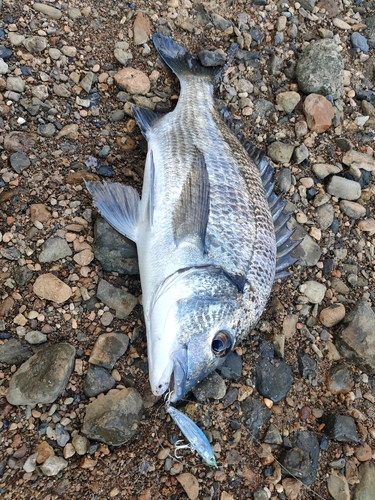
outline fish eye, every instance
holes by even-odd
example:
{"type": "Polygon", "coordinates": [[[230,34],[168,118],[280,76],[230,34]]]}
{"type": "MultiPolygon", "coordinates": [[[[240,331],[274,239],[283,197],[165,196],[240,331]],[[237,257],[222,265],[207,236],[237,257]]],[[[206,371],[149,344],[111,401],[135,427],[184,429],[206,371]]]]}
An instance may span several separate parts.
{"type": "Polygon", "coordinates": [[[230,351],[232,347],[232,341],[231,337],[226,331],[220,331],[216,333],[211,345],[212,351],[216,357],[222,357],[227,355],[230,351]]]}

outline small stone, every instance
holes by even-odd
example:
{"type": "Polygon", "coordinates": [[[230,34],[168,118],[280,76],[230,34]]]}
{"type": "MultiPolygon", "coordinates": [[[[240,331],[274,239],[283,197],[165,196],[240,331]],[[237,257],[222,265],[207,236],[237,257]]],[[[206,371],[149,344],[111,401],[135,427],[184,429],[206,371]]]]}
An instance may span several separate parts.
{"type": "Polygon", "coordinates": [[[299,102],[301,98],[299,94],[297,92],[293,91],[285,91],[287,92],[282,92],[276,95],[276,104],[277,102],[276,108],[281,111],[285,111],[287,113],[291,113],[295,108],[299,102]]]}
{"type": "Polygon", "coordinates": [[[346,200],[342,200],[340,203],[340,208],[342,212],[346,214],[350,218],[355,220],[365,216],[366,214],[366,208],[358,203],[346,200]]]}
{"type": "Polygon", "coordinates": [[[29,358],[31,354],[28,347],[23,345],[19,339],[11,338],[0,345],[0,363],[3,363],[7,365],[13,365],[19,366],[29,358]]]}
{"type": "Polygon", "coordinates": [[[24,80],[20,77],[17,77],[9,76],[6,81],[6,89],[12,91],[21,93],[24,92],[25,88],[25,84],[24,80]]]}
{"type": "Polygon", "coordinates": [[[369,52],[369,46],[367,40],[364,36],[357,32],[355,32],[351,34],[351,41],[352,47],[360,50],[361,51],[366,53],[369,52]]]}
{"type": "Polygon", "coordinates": [[[144,95],[148,93],[150,89],[150,81],[147,75],[139,70],[132,68],[128,67],[121,70],[114,75],[114,79],[118,86],[122,89],[132,94],[139,94],[144,95]]]}
{"type": "Polygon", "coordinates": [[[49,458],[55,455],[55,453],[53,447],[46,441],[41,441],[43,442],[39,443],[36,449],[36,455],[37,453],[36,462],[38,465],[42,464],[49,458]]]}
{"type": "Polygon", "coordinates": [[[25,340],[30,344],[34,345],[38,345],[47,341],[47,336],[41,332],[39,331],[29,331],[25,336],[25,340]]]}
{"type": "Polygon", "coordinates": [[[39,256],[39,262],[53,262],[64,258],[72,255],[72,251],[69,246],[65,239],[57,237],[53,238],[50,238],[44,242],[42,246],[42,250],[39,256]]]}
{"type": "Polygon", "coordinates": [[[332,104],[324,97],[318,94],[311,94],[306,97],[303,106],[304,112],[308,126],[310,130],[315,132],[322,133],[329,129],[332,123],[334,116],[334,110],[332,104]]]}
{"type": "Polygon", "coordinates": [[[200,489],[198,480],[197,479],[193,474],[185,472],[175,477],[179,482],[183,488],[189,499],[190,500],[195,500],[198,498],[200,489]]]}
{"type": "Polygon", "coordinates": [[[67,443],[64,448],[63,453],[64,458],[67,459],[75,455],[75,450],[72,444],[73,443],[67,443]]]}
{"type": "Polygon", "coordinates": [[[36,452],[28,457],[23,466],[23,470],[28,473],[34,472],[36,469],[36,459],[38,454],[36,452]]]}
{"type": "Polygon", "coordinates": [[[114,51],[114,55],[120,64],[125,65],[133,58],[132,53],[128,50],[130,45],[126,42],[116,42],[114,51]]]}
{"type": "Polygon", "coordinates": [[[135,18],[133,25],[133,39],[134,45],[141,45],[147,42],[149,38],[151,32],[151,28],[150,21],[147,17],[144,16],[142,12],[138,12],[135,18]]]}
{"type": "Polygon", "coordinates": [[[80,80],[79,85],[81,87],[88,93],[90,93],[92,85],[94,81],[95,75],[90,71],[86,73],[84,77],[80,80]]]}
{"type": "Polygon", "coordinates": [[[35,54],[39,54],[44,51],[47,47],[48,43],[45,37],[39,36],[33,36],[26,38],[23,43],[24,46],[28,52],[35,54]]]}
{"type": "Polygon", "coordinates": [[[357,443],[359,439],[354,419],[352,417],[344,415],[324,415],[322,419],[325,424],[324,431],[328,438],[331,439],[342,442],[352,442],[357,443]]]}
{"type": "Polygon", "coordinates": [[[13,169],[16,173],[20,173],[24,170],[29,167],[31,163],[28,157],[22,152],[16,152],[11,155],[10,159],[10,163],[13,169]]]}
{"type": "Polygon", "coordinates": [[[361,232],[362,231],[369,233],[369,236],[371,236],[375,234],[375,219],[371,218],[367,218],[369,219],[361,220],[358,224],[358,228],[361,232]]]}
{"type": "Polygon", "coordinates": [[[281,461],[286,470],[296,478],[300,479],[304,485],[309,485],[314,482],[316,475],[318,466],[319,452],[319,443],[315,433],[308,431],[298,431],[290,437],[292,448],[286,452],[281,461]]]}
{"type": "Polygon", "coordinates": [[[323,179],[330,175],[330,174],[334,174],[340,172],[340,168],[335,165],[317,163],[319,164],[315,164],[311,167],[314,173],[318,179],[323,179]]]}
{"type": "Polygon", "coordinates": [[[98,366],[89,366],[83,385],[83,390],[87,397],[95,397],[101,393],[105,393],[116,386],[116,382],[113,377],[109,374],[107,370],[98,366]]]}
{"type": "Polygon", "coordinates": [[[194,395],[198,401],[202,403],[211,398],[218,400],[222,399],[225,395],[226,391],[226,386],[225,382],[219,374],[215,371],[210,374],[201,382],[192,389],[194,395]]]}
{"type": "Polygon", "coordinates": [[[353,386],[353,382],[350,371],[345,365],[340,364],[333,367],[331,367],[328,376],[327,384],[329,389],[332,394],[346,394],[350,392],[353,386]]]}
{"type": "Polygon", "coordinates": [[[68,11],[68,15],[70,19],[75,20],[80,19],[82,16],[81,11],[77,8],[69,8],[68,11]]]}
{"type": "Polygon", "coordinates": [[[282,480],[282,485],[284,489],[284,491],[288,500],[296,500],[300,498],[300,491],[302,487],[302,483],[298,480],[293,478],[286,478],[282,480]]]}
{"type": "Polygon", "coordinates": [[[250,396],[243,401],[242,405],[242,409],[244,416],[244,420],[246,427],[255,438],[258,438],[261,428],[263,425],[267,424],[271,416],[271,410],[267,407],[259,400],[255,399],[250,396]]]}
{"type": "Polygon", "coordinates": [[[212,21],[215,27],[219,30],[223,32],[232,27],[232,22],[215,13],[212,13],[211,16],[212,21]]]}
{"type": "Polygon", "coordinates": [[[94,258],[94,253],[89,249],[85,249],[80,252],[75,254],[73,258],[76,263],[81,266],[86,266],[90,264],[94,258]]]}
{"type": "Polygon", "coordinates": [[[349,485],[344,475],[340,475],[335,471],[329,476],[328,483],[328,490],[330,494],[334,500],[350,500],[350,496],[349,485]]]}
{"type": "Polygon", "coordinates": [[[65,137],[65,138],[74,140],[78,139],[79,134],[78,133],[78,124],[70,124],[65,126],[60,130],[56,136],[56,139],[60,139],[61,137],[65,137]]]}
{"type": "Polygon", "coordinates": [[[372,500],[373,497],[375,476],[375,465],[374,461],[367,461],[359,466],[358,471],[358,483],[355,487],[353,496],[353,500],[372,500]]]}
{"type": "Polygon", "coordinates": [[[308,281],[299,286],[300,291],[304,294],[311,303],[318,304],[323,301],[325,295],[326,289],[325,285],[322,284],[315,281],[308,281]]]}
{"type": "Polygon", "coordinates": [[[98,299],[116,311],[116,317],[120,319],[125,319],[131,312],[138,303],[138,299],[131,294],[115,287],[103,279],[100,279],[98,284],[97,295],[98,299]]]}
{"type": "Polygon", "coordinates": [[[274,161],[282,164],[289,163],[291,159],[294,149],[294,145],[284,143],[279,141],[275,141],[268,146],[267,151],[268,156],[274,161]]]}
{"type": "Polygon", "coordinates": [[[375,158],[366,154],[356,151],[351,149],[345,153],[342,160],[345,165],[359,167],[357,168],[372,172],[375,171],[375,158]]]}
{"type": "Polygon", "coordinates": [[[226,56],[223,50],[219,49],[213,51],[206,50],[202,50],[198,53],[198,57],[202,65],[206,67],[210,67],[221,66],[225,64],[226,60],[226,56]]]}
{"type": "Polygon", "coordinates": [[[366,443],[355,448],[355,457],[361,462],[365,462],[372,459],[372,455],[373,453],[371,447],[366,443]]]}
{"type": "Polygon", "coordinates": [[[46,273],[38,277],[33,286],[33,292],[39,297],[45,299],[50,300],[59,304],[67,301],[71,296],[72,292],[71,288],[58,278],[54,275],[50,273],[46,273]]]}
{"type": "Polygon", "coordinates": [[[329,181],[327,185],[327,189],[328,193],[338,198],[354,201],[361,197],[361,186],[358,182],[334,175],[333,175],[329,181]]]}
{"type": "Polygon", "coordinates": [[[54,19],[59,20],[62,16],[62,12],[58,9],[48,5],[40,3],[34,3],[32,6],[33,9],[44,14],[52,19],[54,19]]]}
{"type": "MultiPolygon", "coordinates": [[[[271,400],[274,402],[278,402],[286,396],[292,386],[293,380],[291,369],[289,365],[285,361],[273,359],[273,346],[270,351],[262,354],[261,358],[256,367],[255,380],[256,387],[258,391],[262,396],[271,400]]],[[[267,343],[263,343],[261,347],[264,345],[267,343]]]]}
{"type": "Polygon", "coordinates": [[[338,303],[330,306],[322,310],[319,317],[322,324],[330,329],[333,325],[334,326],[340,322],[344,318],[346,313],[345,308],[343,304],[338,303]]]}
{"type": "Polygon", "coordinates": [[[316,208],[316,215],[317,221],[320,227],[323,231],[327,230],[332,224],[334,219],[334,209],[332,205],[327,203],[316,208]]]}
{"type": "Polygon", "coordinates": [[[81,434],[75,434],[72,440],[72,444],[74,448],[76,453],[81,456],[85,455],[88,451],[90,446],[90,442],[86,437],[81,434]]]}
{"type": "Polygon", "coordinates": [[[30,206],[30,218],[33,223],[37,221],[41,222],[45,222],[49,220],[51,218],[51,214],[48,210],[45,204],[33,204],[31,205],[30,206]]]}
{"type": "Polygon", "coordinates": [[[43,124],[38,127],[38,133],[43,137],[50,138],[54,136],[56,132],[56,128],[54,124],[50,123],[46,124],[43,124]]]}
{"type": "Polygon", "coordinates": [[[25,132],[20,132],[14,131],[5,135],[4,140],[4,149],[6,150],[26,153],[28,151],[34,149],[36,141],[36,136],[32,134],[25,132]]]}
{"type": "Polygon", "coordinates": [[[55,476],[60,472],[65,469],[68,465],[68,462],[64,459],[62,457],[52,456],[47,459],[40,467],[40,468],[44,475],[49,476],[55,476]]]}
{"type": "Polygon", "coordinates": [[[56,425],[56,441],[59,446],[63,447],[67,444],[70,439],[70,435],[66,430],[62,424],[58,423],[56,425]]]}

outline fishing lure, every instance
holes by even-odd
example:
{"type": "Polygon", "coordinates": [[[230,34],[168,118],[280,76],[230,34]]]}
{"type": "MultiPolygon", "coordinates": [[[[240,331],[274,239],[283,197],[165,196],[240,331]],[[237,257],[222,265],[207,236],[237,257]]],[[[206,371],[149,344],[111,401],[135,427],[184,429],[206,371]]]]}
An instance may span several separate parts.
{"type": "MultiPolygon", "coordinates": [[[[175,454],[180,449],[188,448],[198,453],[209,466],[213,467],[217,467],[215,455],[207,438],[203,432],[189,417],[170,405],[169,400],[167,400],[166,405],[167,411],[188,441],[190,444],[183,445],[179,445],[180,441],[176,442],[175,454]]],[[[176,458],[180,458],[176,454],[176,458]]]]}

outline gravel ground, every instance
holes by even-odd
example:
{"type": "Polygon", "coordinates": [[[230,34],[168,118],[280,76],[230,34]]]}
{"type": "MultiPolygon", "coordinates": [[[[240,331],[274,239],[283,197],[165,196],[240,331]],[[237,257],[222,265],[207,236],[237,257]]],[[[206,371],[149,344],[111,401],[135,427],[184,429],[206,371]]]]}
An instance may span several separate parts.
{"type": "MultiPolygon", "coordinates": [[[[364,353],[358,346],[345,350],[338,340],[344,327],[357,333],[374,324],[371,307],[358,311],[365,324],[355,327],[349,314],[363,300],[374,307],[374,196],[375,192],[373,146],[375,121],[372,44],[374,21],[364,24],[374,14],[375,4],[367,2],[298,2],[236,1],[199,2],[187,0],[116,2],[46,2],[47,11],[28,0],[0,0],[0,348],[14,338],[37,353],[42,339],[33,342],[28,333],[35,330],[51,344],[68,343],[76,348],[75,365],[64,391],[53,404],[10,405],[5,396],[19,363],[0,363],[0,493],[4,499],[110,498],[153,499],[165,498],[240,499],[373,498],[375,419],[374,339],[369,340],[364,353]],[[233,41],[239,44],[240,52],[227,70],[216,94],[243,123],[243,133],[275,160],[277,187],[284,191],[301,236],[306,236],[301,261],[290,278],[276,284],[261,322],[236,351],[242,358],[242,373],[233,380],[212,381],[214,389],[224,383],[226,395],[214,391],[215,397],[191,395],[181,409],[207,431],[220,465],[216,471],[205,466],[197,455],[183,450],[181,461],[173,460],[173,441],[181,436],[160,402],[151,395],[147,377],[146,341],[142,307],[134,304],[125,319],[95,296],[100,278],[140,299],[139,275],[105,271],[93,253],[95,210],[81,179],[112,178],[141,190],[146,144],[132,118],[130,102],[162,112],[174,107],[179,91],[177,80],[158,58],[149,35],[159,30],[171,36],[194,54],[203,49],[228,51],[233,41]],[[111,371],[115,384],[112,394],[131,386],[141,394],[145,410],[138,429],[131,441],[117,447],[91,440],[82,447],[73,438],[80,433],[90,399],[82,387],[97,336],[111,331],[129,335],[130,346],[111,371]],[[341,68],[331,72],[324,98],[308,109],[303,77],[311,73],[311,65],[296,77],[295,64],[314,40],[334,40],[344,69],[340,83],[341,68]],[[294,384],[282,400],[258,394],[255,373],[263,356],[260,348],[266,339],[291,368],[294,384]],[[321,444],[317,471],[308,459],[303,473],[301,446],[292,443],[298,431],[310,431],[321,444]],[[50,473],[38,465],[27,471],[26,462],[37,450],[40,457],[45,452],[66,459],[62,470],[50,473]],[[282,473],[278,464],[292,448],[299,450],[299,460],[290,467],[298,478],[313,475],[308,487],[282,473]],[[342,440],[323,415],[349,416],[354,426],[354,438],[345,423],[342,440]],[[40,257],[45,243],[56,236],[67,244],[54,259],[40,257]],[[54,276],[63,281],[68,288],[57,287],[62,295],[49,300],[54,276]],[[255,420],[254,400],[270,411],[268,418],[255,420]],[[41,275],[47,275],[47,296],[34,284],[41,275]],[[121,72],[123,68],[132,68],[130,83],[121,72]],[[57,425],[68,441],[56,439],[57,425]],[[287,104],[281,104],[276,95],[286,93],[287,104]],[[365,155],[347,158],[348,150],[365,155]]],[[[318,70],[318,81],[323,81],[324,68],[318,70]]],[[[335,60],[325,65],[336,69],[335,60]]]]}

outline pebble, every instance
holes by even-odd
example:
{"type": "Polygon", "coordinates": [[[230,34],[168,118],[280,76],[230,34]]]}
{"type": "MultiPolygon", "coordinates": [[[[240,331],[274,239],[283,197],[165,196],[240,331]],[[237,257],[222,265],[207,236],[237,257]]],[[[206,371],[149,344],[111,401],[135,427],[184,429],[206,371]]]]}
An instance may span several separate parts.
{"type": "Polygon", "coordinates": [[[262,426],[266,425],[270,419],[271,415],[271,410],[262,403],[261,401],[250,396],[242,402],[242,410],[244,417],[245,426],[249,430],[253,437],[257,439],[261,430],[262,426]]]}
{"type": "Polygon", "coordinates": [[[338,364],[330,368],[327,381],[328,389],[334,394],[347,394],[351,391],[353,384],[352,376],[349,370],[346,366],[342,364],[338,364]]]}
{"type": "Polygon", "coordinates": [[[69,246],[65,239],[57,237],[53,237],[55,238],[50,238],[44,242],[42,246],[42,250],[39,256],[38,260],[43,263],[48,262],[53,262],[64,258],[72,255],[72,251],[69,246]]]}
{"type": "Polygon", "coordinates": [[[324,96],[317,94],[312,93],[307,96],[303,104],[303,108],[306,119],[307,124],[310,130],[318,133],[322,133],[329,129],[332,123],[334,116],[334,109],[332,105],[324,96]]]}
{"type": "Polygon", "coordinates": [[[40,350],[21,365],[11,379],[6,397],[9,403],[15,405],[20,405],[46,403],[53,403],[65,388],[74,366],[75,348],[68,344],[62,343],[58,343],[40,350]]]}
{"type": "Polygon", "coordinates": [[[358,446],[355,449],[355,457],[361,462],[365,462],[372,459],[372,455],[373,453],[371,448],[366,442],[366,444],[358,446]]]}
{"type": "Polygon", "coordinates": [[[142,12],[138,12],[135,18],[133,25],[133,39],[134,45],[141,45],[146,43],[149,39],[151,31],[151,27],[150,22],[148,18],[144,16],[142,12]]]}
{"type": "Polygon", "coordinates": [[[12,91],[22,93],[25,91],[25,85],[26,87],[24,80],[20,77],[15,77],[9,76],[6,81],[6,89],[12,91]]]}
{"type": "Polygon", "coordinates": [[[351,41],[352,47],[358,49],[363,52],[365,53],[369,52],[369,46],[367,40],[364,36],[357,32],[355,32],[351,34],[351,41]]]}
{"type": "Polygon", "coordinates": [[[0,345],[0,363],[3,363],[7,365],[14,365],[19,366],[29,358],[31,354],[28,347],[23,345],[19,339],[11,338],[0,345]]]}
{"type": "Polygon", "coordinates": [[[316,360],[312,358],[307,354],[298,353],[298,365],[301,376],[310,380],[316,380],[317,376],[317,364],[316,360]]]}
{"type": "Polygon", "coordinates": [[[347,151],[343,156],[342,161],[345,165],[359,167],[357,168],[372,172],[375,171],[375,158],[371,156],[351,149],[351,150],[347,151]]]}
{"type": "Polygon", "coordinates": [[[14,152],[10,157],[10,162],[11,166],[15,172],[20,174],[22,171],[29,167],[31,163],[29,158],[22,152],[14,152]]]}
{"type": "Polygon", "coordinates": [[[346,313],[345,308],[343,304],[337,303],[323,309],[320,314],[319,318],[322,324],[327,327],[330,328],[338,324],[344,318],[346,313]]]}
{"type": "Polygon", "coordinates": [[[114,394],[108,394],[92,402],[87,406],[82,429],[82,433],[86,435],[89,439],[100,441],[109,445],[118,446],[122,445],[134,436],[139,426],[141,416],[143,412],[143,404],[142,399],[138,392],[132,388],[126,388],[114,394]]]}
{"type": "Polygon", "coordinates": [[[38,345],[43,343],[47,341],[47,336],[41,332],[36,330],[34,331],[29,331],[25,336],[25,340],[30,344],[34,345],[38,345]]]}
{"type": "Polygon", "coordinates": [[[130,45],[126,42],[119,41],[121,42],[116,42],[114,51],[114,55],[117,60],[120,64],[125,65],[133,58],[132,53],[128,50],[130,45]]]}
{"type": "Polygon", "coordinates": [[[359,466],[358,471],[358,483],[355,487],[353,496],[353,500],[371,500],[373,499],[375,479],[375,463],[372,461],[367,461],[359,466]]]}
{"type": "Polygon", "coordinates": [[[360,204],[358,203],[346,200],[341,200],[340,203],[340,210],[344,213],[350,218],[355,220],[365,216],[366,214],[366,208],[360,204]]]}
{"type": "Polygon", "coordinates": [[[81,456],[85,455],[88,451],[90,446],[90,442],[87,438],[87,437],[82,435],[82,434],[77,433],[73,436],[72,440],[72,444],[76,453],[81,456]]]}
{"type": "Polygon", "coordinates": [[[49,476],[55,476],[60,472],[66,468],[67,468],[68,464],[66,460],[61,457],[54,456],[50,456],[40,467],[40,469],[44,475],[49,476]]]}
{"type": "Polygon", "coordinates": [[[20,288],[22,288],[26,286],[32,278],[33,276],[33,271],[32,271],[26,266],[18,266],[14,268],[13,272],[13,276],[15,281],[20,288]]]}
{"type": "Polygon", "coordinates": [[[36,449],[37,455],[36,459],[36,463],[39,465],[44,463],[47,459],[55,455],[55,452],[52,446],[46,441],[41,441],[38,445],[36,449]]]}
{"type": "Polygon", "coordinates": [[[357,200],[361,195],[361,187],[359,183],[339,176],[333,175],[329,181],[327,185],[327,192],[332,195],[338,198],[352,201],[357,200]]]}
{"type": "Polygon", "coordinates": [[[40,3],[34,3],[32,6],[33,9],[44,14],[52,19],[59,20],[62,16],[62,12],[58,9],[48,5],[40,3]]]}
{"type": "Polygon", "coordinates": [[[225,382],[221,376],[215,371],[210,374],[201,382],[192,389],[193,394],[199,402],[203,403],[207,401],[207,399],[212,398],[216,400],[220,400],[225,396],[226,392],[226,386],[225,382]]]}
{"type": "Polygon", "coordinates": [[[346,359],[369,375],[375,374],[375,315],[369,303],[365,301],[359,301],[355,308],[345,320],[347,327],[338,333],[336,339],[336,344],[340,352],[346,359]]]}
{"type": "Polygon", "coordinates": [[[294,146],[290,144],[284,143],[280,141],[275,141],[268,146],[267,150],[267,154],[273,161],[284,164],[289,163],[292,157],[294,149],[294,146]]]}
{"type": "Polygon", "coordinates": [[[26,152],[34,149],[36,142],[36,135],[24,132],[13,131],[5,135],[4,140],[4,149],[6,150],[26,153],[26,152]]]}
{"type": "Polygon", "coordinates": [[[343,415],[333,415],[325,414],[322,418],[323,423],[325,424],[324,431],[328,439],[333,439],[340,442],[357,443],[359,440],[356,425],[354,420],[351,416],[343,415]]]}
{"type": "Polygon", "coordinates": [[[315,433],[307,430],[295,432],[290,438],[292,449],[286,451],[281,461],[282,464],[287,470],[291,474],[296,478],[300,479],[303,484],[307,485],[311,485],[314,481],[316,477],[318,467],[319,451],[319,443],[315,433]]]}
{"type": "Polygon", "coordinates": [[[67,285],[61,280],[54,275],[50,273],[46,273],[39,276],[36,280],[33,286],[33,291],[38,297],[49,300],[58,304],[66,302],[71,296],[72,292],[71,288],[67,285]]]}
{"type": "Polygon", "coordinates": [[[316,208],[316,215],[317,221],[321,229],[324,231],[329,228],[332,224],[334,219],[334,209],[332,205],[327,203],[327,204],[320,205],[320,206],[316,208]]]}
{"type": "Polygon", "coordinates": [[[237,380],[241,377],[242,369],[242,358],[236,353],[232,351],[226,357],[223,363],[217,368],[217,372],[225,379],[230,380],[237,380]]]}
{"type": "Polygon", "coordinates": [[[189,499],[190,500],[195,500],[199,497],[199,493],[200,489],[198,480],[197,479],[193,474],[187,472],[177,475],[176,478],[183,488],[189,499]]]}
{"type": "Polygon", "coordinates": [[[78,265],[82,266],[86,266],[90,264],[93,261],[94,257],[94,253],[89,249],[85,249],[80,252],[75,254],[73,258],[73,259],[78,265]]]}
{"type": "Polygon", "coordinates": [[[131,312],[138,303],[138,299],[131,294],[125,291],[115,287],[108,282],[100,278],[96,294],[99,300],[116,311],[116,317],[120,319],[125,319],[131,312]]]}
{"type": "Polygon", "coordinates": [[[64,426],[57,422],[56,427],[56,441],[59,446],[63,447],[67,444],[70,439],[70,435],[66,430],[64,426]]]}
{"type": "Polygon", "coordinates": [[[350,500],[350,492],[348,483],[344,475],[339,475],[335,470],[329,477],[327,487],[328,485],[328,490],[330,494],[334,500],[350,500]]]}
{"type": "Polygon", "coordinates": [[[34,472],[36,469],[36,460],[38,453],[34,453],[27,458],[23,466],[23,470],[28,473],[34,472]]]}
{"type": "Polygon", "coordinates": [[[311,303],[318,304],[323,301],[325,294],[326,290],[326,286],[318,282],[314,281],[308,281],[299,286],[300,291],[304,294],[311,303]]]}
{"type": "Polygon", "coordinates": [[[286,396],[292,386],[293,380],[291,369],[289,365],[283,360],[277,360],[273,359],[273,347],[272,350],[263,353],[256,367],[255,378],[255,384],[258,391],[262,396],[271,400],[274,402],[279,402],[286,396]]]}
{"type": "Polygon", "coordinates": [[[198,53],[198,57],[203,66],[210,67],[221,66],[225,64],[226,60],[226,54],[220,49],[213,51],[206,50],[202,50],[198,53]]]}
{"type": "MultiPolygon", "coordinates": [[[[74,140],[78,139],[79,135],[78,130],[79,132],[79,129],[78,124],[69,124],[65,126],[56,134],[56,139],[60,139],[61,137],[65,137],[65,138],[74,140]]],[[[62,96],[65,97],[67,96],[62,96]]]]}
{"type": "Polygon", "coordinates": [[[362,220],[358,223],[358,229],[361,231],[368,232],[369,234],[369,236],[371,236],[375,234],[375,219],[371,218],[366,219],[362,220]]]}
{"type": "Polygon", "coordinates": [[[144,95],[148,93],[150,89],[151,84],[149,79],[147,75],[139,70],[132,68],[128,67],[121,70],[117,73],[113,77],[119,88],[124,90],[132,94],[137,94],[144,95]]]}
{"type": "Polygon", "coordinates": [[[87,397],[95,397],[101,393],[105,393],[116,386],[116,382],[114,378],[110,375],[106,369],[99,366],[89,366],[83,385],[83,390],[87,397]]]}
{"type": "Polygon", "coordinates": [[[48,44],[46,38],[41,36],[36,35],[26,38],[23,42],[23,44],[27,51],[33,54],[39,54],[41,53],[47,48],[48,44]]]}

